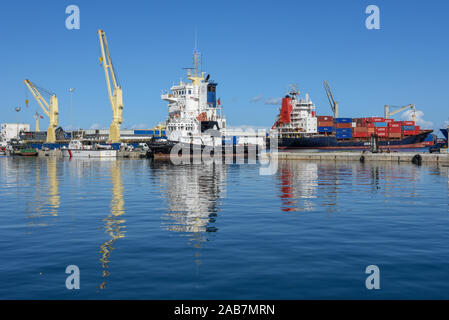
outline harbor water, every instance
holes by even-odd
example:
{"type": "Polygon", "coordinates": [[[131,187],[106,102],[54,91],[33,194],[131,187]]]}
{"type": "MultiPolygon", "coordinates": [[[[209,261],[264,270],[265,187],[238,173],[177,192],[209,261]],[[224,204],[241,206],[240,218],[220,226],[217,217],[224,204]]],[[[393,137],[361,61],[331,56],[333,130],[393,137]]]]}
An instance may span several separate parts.
{"type": "Polygon", "coordinates": [[[258,164],[214,164],[178,165],[148,160],[71,160],[48,157],[30,158],[0,157],[0,258],[0,299],[345,299],[449,299],[449,167],[441,165],[416,165],[405,163],[375,162],[367,163],[280,161],[274,175],[260,175],[258,164]],[[367,290],[365,269],[370,265],[377,265],[380,271],[380,290],[367,290]],[[66,267],[76,265],[80,271],[80,290],[66,289],[66,267]]]}

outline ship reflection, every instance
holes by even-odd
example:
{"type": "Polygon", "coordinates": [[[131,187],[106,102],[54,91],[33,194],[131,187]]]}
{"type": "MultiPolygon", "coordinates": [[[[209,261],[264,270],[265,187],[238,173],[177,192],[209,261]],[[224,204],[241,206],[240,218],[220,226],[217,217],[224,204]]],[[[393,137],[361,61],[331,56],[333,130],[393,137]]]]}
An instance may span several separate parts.
{"type": "Polygon", "coordinates": [[[29,226],[48,226],[48,222],[42,219],[46,217],[57,217],[61,201],[60,199],[58,169],[58,160],[55,158],[50,158],[46,159],[46,169],[47,181],[41,182],[41,168],[43,161],[37,158],[36,159],[35,167],[36,177],[36,183],[35,200],[31,202],[31,212],[26,216],[30,219],[29,226]]]}
{"type": "Polygon", "coordinates": [[[100,260],[102,267],[102,275],[103,281],[99,287],[102,290],[106,288],[107,279],[110,274],[108,270],[108,264],[110,260],[111,253],[114,249],[114,245],[117,240],[125,237],[125,224],[126,220],[122,217],[125,212],[123,194],[124,190],[121,175],[121,166],[120,168],[121,160],[111,161],[110,166],[110,171],[112,186],[112,198],[110,204],[110,214],[104,220],[104,226],[105,232],[109,235],[110,239],[103,243],[100,247],[100,252],[101,256],[100,260]]]}
{"type": "Polygon", "coordinates": [[[151,167],[154,171],[154,175],[159,179],[158,184],[162,186],[163,190],[163,197],[167,199],[168,203],[168,212],[164,215],[162,224],[163,228],[169,231],[187,234],[189,239],[187,243],[196,249],[195,254],[195,261],[199,266],[200,262],[200,251],[202,243],[209,240],[207,235],[219,231],[215,225],[217,214],[219,211],[219,199],[225,195],[225,190],[226,170],[225,165],[218,164],[202,165],[173,165],[167,162],[151,162],[151,167]]]}
{"type": "Polygon", "coordinates": [[[318,185],[318,164],[313,162],[291,161],[279,161],[279,173],[282,205],[281,210],[285,212],[296,211],[312,211],[315,205],[313,200],[317,197],[316,193],[316,189],[318,185]]]}

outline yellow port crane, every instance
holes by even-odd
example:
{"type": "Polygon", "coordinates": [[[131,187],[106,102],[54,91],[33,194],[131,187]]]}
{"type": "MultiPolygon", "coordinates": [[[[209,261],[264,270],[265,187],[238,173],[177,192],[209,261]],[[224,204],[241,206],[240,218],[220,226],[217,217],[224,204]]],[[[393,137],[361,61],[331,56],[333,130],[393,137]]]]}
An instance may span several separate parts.
{"type": "MultiPolygon", "coordinates": [[[[27,79],[23,81],[29,89],[36,100],[44,112],[49,118],[49,126],[47,132],[46,143],[55,143],[56,141],[55,129],[58,127],[59,121],[59,113],[58,100],[55,94],[48,91],[44,89],[38,87],[29,80],[27,79]],[[41,92],[51,97],[50,98],[49,104],[42,96],[41,92]]],[[[37,119],[37,129],[39,128],[38,121],[37,119]]]]}
{"type": "Polygon", "coordinates": [[[329,85],[327,81],[323,81],[325,82],[323,83],[328,99],[332,110],[334,115],[334,118],[338,118],[339,116],[339,103],[335,101],[331,90],[329,85]]]}
{"type": "Polygon", "coordinates": [[[413,121],[416,121],[416,109],[414,104],[410,104],[402,107],[397,107],[393,106],[385,105],[384,110],[386,120],[387,119],[394,115],[403,111],[410,108],[413,111],[412,118],[413,121]],[[391,111],[390,110],[390,109],[395,108],[395,110],[391,111]]]}
{"type": "Polygon", "coordinates": [[[110,126],[109,137],[108,141],[112,143],[120,143],[120,127],[123,121],[123,102],[122,91],[121,87],[118,83],[116,73],[113,66],[105,33],[103,30],[98,30],[99,37],[102,57],[100,57],[100,61],[104,68],[109,99],[111,104],[113,114],[113,118],[112,122],[110,126]],[[112,83],[113,87],[111,90],[111,83],[110,78],[112,78],[112,83]]]}
{"type": "Polygon", "coordinates": [[[38,112],[36,112],[34,116],[36,122],[35,126],[35,130],[36,132],[40,132],[39,123],[39,119],[44,117],[40,116],[38,112]]]}

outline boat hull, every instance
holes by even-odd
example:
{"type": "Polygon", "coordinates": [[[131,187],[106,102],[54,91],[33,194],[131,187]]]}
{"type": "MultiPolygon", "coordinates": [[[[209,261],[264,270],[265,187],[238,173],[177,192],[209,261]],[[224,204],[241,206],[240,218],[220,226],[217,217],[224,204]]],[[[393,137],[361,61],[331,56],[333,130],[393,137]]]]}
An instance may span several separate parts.
{"type": "MultiPolygon", "coordinates": [[[[278,149],[323,149],[327,150],[352,149],[371,149],[371,144],[369,139],[355,139],[339,140],[334,136],[313,136],[309,137],[287,138],[280,138],[278,141],[278,149]]],[[[379,147],[386,149],[406,149],[427,147],[424,142],[426,138],[432,131],[425,132],[412,136],[407,136],[401,139],[394,140],[392,139],[384,140],[380,139],[378,142],[379,147]]]]}
{"type": "Polygon", "coordinates": [[[448,129],[441,129],[441,131],[445,137],[446,140],[448,140],[448,129]]]}
{"type": "Polygon", "coordinates": [[[74,158],[116,158],[117,156],[117,151],[115,150],[85,150],[67,149],[63,149],[62,152],[63,157],[74,158]]]}
{"type": "MultiPolygon", "coordinates": [[[[152,143],[148,144],[149,148],[147,155],[148,158],[163,159],[169,159],[171,154],[172,148],[179,142],[168,141],[162,142],[152,143]]],[[[232,155],[243,155],[254,154],[256,157],[260,148],[258,145],[230,145],[223,144],[221,147],[221,151],[223,156],[232,155]]],[[[200,156],[204,149],[209,147],[202,145],[200,145],[187,144],[183,147],[188,149],[191,157],[200,156]]],[[[213,150],[209,150],[210,154],[214,154],[213,150]]]]}

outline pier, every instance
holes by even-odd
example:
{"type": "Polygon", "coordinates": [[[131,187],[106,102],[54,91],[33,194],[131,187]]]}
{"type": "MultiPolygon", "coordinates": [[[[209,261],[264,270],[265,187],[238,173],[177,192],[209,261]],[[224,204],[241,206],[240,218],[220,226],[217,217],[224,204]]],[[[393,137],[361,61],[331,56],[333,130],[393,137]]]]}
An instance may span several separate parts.
{"type": "Polygon", "coordinates": [[[280,152],[274,153],[270,156],[276,155],[279,160],[292,160],[315,161],[356,161],[360,162],[377,161],[383,161],[411,163],[415,162],[420,163],[434,163],[449,164],[449,154],[445,153],[440,153],[438,154],[434,153],[404,152],[382,153],[345,152],[280,152]]]}

